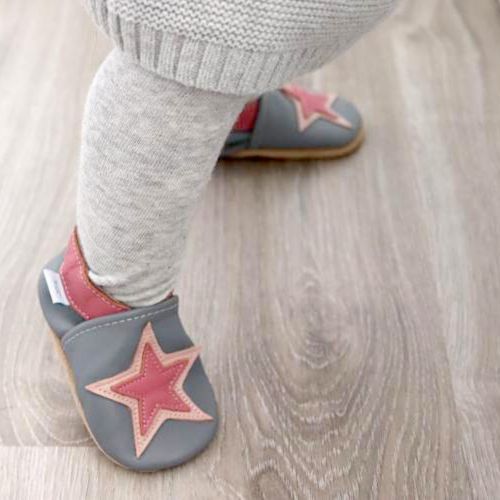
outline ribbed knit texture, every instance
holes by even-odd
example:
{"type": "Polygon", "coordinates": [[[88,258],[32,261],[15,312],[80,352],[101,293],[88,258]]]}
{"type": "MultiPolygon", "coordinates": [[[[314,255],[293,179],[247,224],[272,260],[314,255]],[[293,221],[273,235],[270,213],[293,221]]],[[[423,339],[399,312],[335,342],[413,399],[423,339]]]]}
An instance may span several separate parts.
{"type": "Polygon", "coordinates": [[[142,68],[116,49],[102,64],[92,84],[87,101],[83,124],[81,162],[78,190],[77,229],[84,256],[90,269],[89,278],[112,297],[131,306],[143,306],[160,302],[172,290],[181,263],[189,221],[198,197],[209,179],[219,153],[234,121],[244,105],[244,98],[185,87],[177,82],[164,79],[142,68]]]}
{"type": "Polygon", "coordinates": [[[118,47],[128,53],[144,67],[185,85],[227,93],[254,94],[280,86],[283,82],[319,67],[351,44],[392,9],[397,0],[84,0],[98,25],[110,36],[118,47]]]}

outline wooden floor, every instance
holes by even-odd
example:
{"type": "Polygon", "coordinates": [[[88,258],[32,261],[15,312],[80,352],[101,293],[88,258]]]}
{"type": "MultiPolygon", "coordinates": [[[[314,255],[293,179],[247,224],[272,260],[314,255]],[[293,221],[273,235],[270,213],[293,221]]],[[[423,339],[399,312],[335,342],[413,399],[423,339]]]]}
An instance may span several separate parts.
{"type": "Polygon", "coordinates": [[[0,0],[0,499],[221,499],[288,499],[378,498],[383,499],[499,499],[500,481],[500,7],[498,0],[423,0],[404,3],[393,18],[333,64],[303,80],[310,88],[339,91],[357,102],[365,115],[368,140],[358,155],[338,162],[260,163],[243,162],[220,165],[202,201],[191,233],[184,273],[179,288],[182,316],[193,338],[204,346],[204,362],[216,389],[222,415],[219,435],[208,451],[189,464],[166,473],[139,475],[119,469],[98,453],[80,421],[36,301],[35,283],[42,264],[63,246],[73,225],[80,120],[87,87],[108,46],[75,2],[56,0],[0,0]]]}

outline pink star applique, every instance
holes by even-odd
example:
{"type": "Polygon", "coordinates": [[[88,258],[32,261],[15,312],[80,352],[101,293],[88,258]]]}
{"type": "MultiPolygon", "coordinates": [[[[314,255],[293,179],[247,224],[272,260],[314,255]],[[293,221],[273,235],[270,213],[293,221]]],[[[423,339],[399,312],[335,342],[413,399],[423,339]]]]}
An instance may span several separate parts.
{"type": "Polygon", "coordinates": [[[281,88],[285,95],[291,99],[295,106],[299,128],[301,132],[319,118],[329,121],[334,124],[348,129],[352,129],[352,125],[345,117],[334,111],[331,107],[338,97],[335,95],[324,95],[311,93],[297,86],[287,85],[281,88]]]}
{"type": "Polygon", "coordinates": [[[163,352],[156,338],[150,322],[144,328],[130,368],[112,377],[87,385],[86,389],[94,393],[124,405],[130,409],[132,418],[136,456],[140,457],[158,431],[162,424],[169,419],[193,421],[206,421],[214,419],[198,407],[184,391],[183,384],[200,351],[198,347],[193,347],[172,353],[163,352]]]}

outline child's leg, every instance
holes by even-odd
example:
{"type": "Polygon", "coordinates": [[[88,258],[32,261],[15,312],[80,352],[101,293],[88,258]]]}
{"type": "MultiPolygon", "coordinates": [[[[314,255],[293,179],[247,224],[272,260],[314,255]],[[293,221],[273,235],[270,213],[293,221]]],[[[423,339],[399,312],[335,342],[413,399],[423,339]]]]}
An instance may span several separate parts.
{"type": "Polygon", "coordinates": [[[233,10],[229,3],[190,0],[181,4],[172,0],[162,0],[149,8],[128,0],[87,0],[96,21],[119,47],[106,60],[96,76],[89,94],[85,115],[77,213],[77,230],[91,280],[115,299],[135,307],[153,304],[162,300],[172,288],[183,252],[189,218],[195,202],[206,183],[227,135],[245,100],[241,95],[255,94],[322,64],[368,29],[391,8],[396,0],[376,0],[367,5],[361,0],[351,2],[311,0],[248,2],[233,10]]]}
{"type": "Polygon", "coordinates": [[[188,223],[195,202],[208,180],[224,141],[236,117],[244,104],[244,98],[186,87],[176,82],[162,78],[140,67],[120,51],[115,50],[105,60],[92,83],[85,111],[81,164],[78,191],[77,226],[82,250],[90,270],[90,279],[114,298],[134,307],[157,303],[166,297],[172,289],[182,256],[188,223]]]}

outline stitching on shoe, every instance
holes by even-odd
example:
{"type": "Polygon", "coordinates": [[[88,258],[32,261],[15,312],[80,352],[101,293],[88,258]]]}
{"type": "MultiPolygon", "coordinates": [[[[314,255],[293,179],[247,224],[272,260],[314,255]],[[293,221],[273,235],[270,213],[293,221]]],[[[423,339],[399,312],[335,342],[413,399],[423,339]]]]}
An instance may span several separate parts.
{"type": "Polygon", "coordinates": [[[152,312],[143,314],[120,320],[113,321],[92,327],[86,329],[79,332],[72,337],[66,340],[63,340],[62,343],[63,348],[70,344],[74,340],[82,335],[105,327],[114,325],[145,318],[153,316],[176,308],[178,304],[175,304],[152,312]]]}

